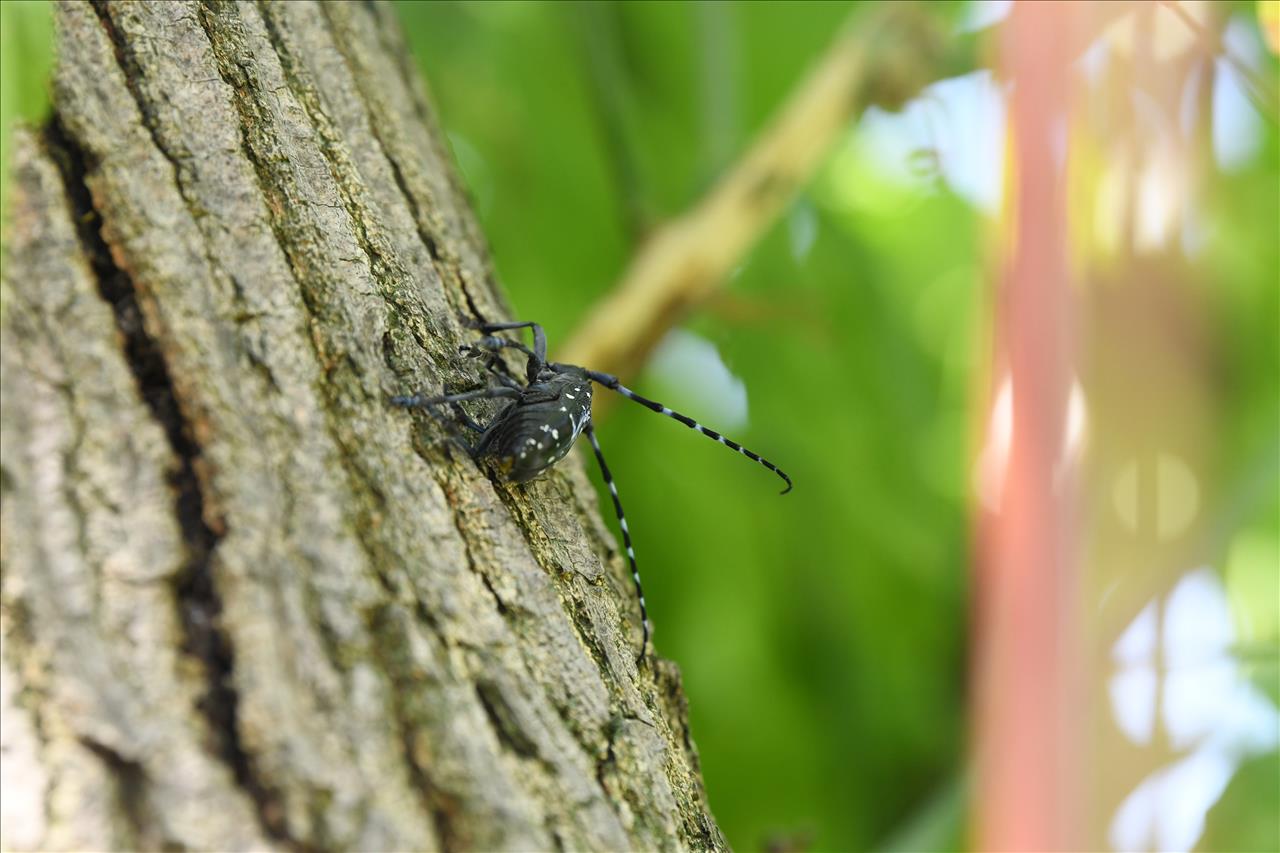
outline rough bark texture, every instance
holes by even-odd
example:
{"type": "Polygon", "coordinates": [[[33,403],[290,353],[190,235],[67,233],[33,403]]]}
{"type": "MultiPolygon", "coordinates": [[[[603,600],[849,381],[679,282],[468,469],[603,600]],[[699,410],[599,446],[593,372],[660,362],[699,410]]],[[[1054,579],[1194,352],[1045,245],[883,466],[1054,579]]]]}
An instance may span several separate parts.
{"type": "Polygon", "coordinates": [[[5,846],[18,849],[185,848],[525,849],[723,848],[724,841],[707,809],[675,668],[662,662],[637,669],[638,615],[615,545],[576,457],[527,488],[497,484],[450,447],[430,420],[389,408],[389,394],[480,381],[475,366],[459,360],[460,318],[505,318],[485,252],[389,8],[367,3],[69,3],[59,6],[55,114],[48,129],[15,137],[13,206],[3,279],[2,414],[5,846]]]}

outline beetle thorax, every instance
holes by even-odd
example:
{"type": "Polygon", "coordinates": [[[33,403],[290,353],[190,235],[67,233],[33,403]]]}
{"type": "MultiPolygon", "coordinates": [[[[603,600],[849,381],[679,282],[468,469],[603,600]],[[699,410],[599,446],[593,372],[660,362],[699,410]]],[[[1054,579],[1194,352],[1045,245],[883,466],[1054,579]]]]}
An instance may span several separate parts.
{"type": "Polygon", "coordinates": [[[590,420],[591,412],[591,382],[586,376],[561,373],[528,386],[521,398],[511,405],[491,428],[494,432],[488,453],[495,458],[504,476],[512,482],[524,482],[534,478],[564,457],[590,420]]]}

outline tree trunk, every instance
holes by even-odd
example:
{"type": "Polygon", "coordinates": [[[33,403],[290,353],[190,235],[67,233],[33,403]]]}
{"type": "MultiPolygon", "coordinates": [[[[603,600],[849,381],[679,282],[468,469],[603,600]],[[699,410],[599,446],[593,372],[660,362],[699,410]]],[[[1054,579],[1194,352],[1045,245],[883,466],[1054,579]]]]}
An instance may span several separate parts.
{"type": "Polygon", "coordinates": [[[497,484],[448,443],[437,424],[387,406],[391,394],[480,382],[476,367],[460,359],[461,318],[506,319],[484,248],[389,7],[365,3],[69,3],[57,7],[59,63],[50,126],[14,137],[11,230],[4,269],[2,366],[4,847],[21,849],[182,848],[544,849],[724,848],[706,804],[675,666],[659,661],[636,667],[640,621],[627,576],[577,457],[525,488],[497,484]]]}

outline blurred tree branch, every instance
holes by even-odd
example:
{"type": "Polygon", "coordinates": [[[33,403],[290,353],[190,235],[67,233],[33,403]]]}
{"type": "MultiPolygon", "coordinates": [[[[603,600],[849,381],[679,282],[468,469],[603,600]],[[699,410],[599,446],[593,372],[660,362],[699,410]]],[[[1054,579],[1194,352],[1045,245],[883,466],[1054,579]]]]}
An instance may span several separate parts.
{"type": "Polygon", "coordinates": [[[1220,57],[1240,78],[1247,96],[1259,113],[1273,123],[1280,121],[1280,95],[1272,78],[1258,73],[1231,51],[1224,41],[1220,29],[1212,30],[1194,17],[1176,0],[1156,0],[1159,4],[1167,9],[1191,31],[1207,55],[1220,57]]]}
{"type": "Polygon", "coordinates": [[[596,304],[556,357],[624,376],[633,375],[666,332],[711,296],[811,177],[848,124],[869,103],[896,110],[930,82],[973,69],[977,54],[977,35],[947,35],[935,11],[920,3],[893,3],[865,8],[853,13],[829,50],[798,86],[749,149],[708,194],[684,214],[656,230],[631,261],[617,285],[596,304]]]}

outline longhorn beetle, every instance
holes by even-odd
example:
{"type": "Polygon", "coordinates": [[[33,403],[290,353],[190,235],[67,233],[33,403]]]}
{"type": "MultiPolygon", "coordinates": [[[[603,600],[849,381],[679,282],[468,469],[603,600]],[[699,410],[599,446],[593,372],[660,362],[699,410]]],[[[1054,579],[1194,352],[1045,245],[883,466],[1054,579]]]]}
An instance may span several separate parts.
{"type": "Polygon", "coordinates": [[[427,397],[416,395],[391,397],[391,404],[407,408],[424,407],[436,418],[435,406],[450,404],[466,427],[480,434],[474,445],[454,436],[475,461],[492,460],[501,478],[516,484],[532,480],[564,457],[580,434],[586,434],[608,488],[620,527],[641,611],[643,633],[640,661],[647,651],[651,629],[629,530],[617,489],[591,422],[592,382],[596,382],[649,409],[676,420],[756,462],[778,475],[786,484],[783,495],[793,488],[790,477],[768,460],[689,417],[642,396],[622,385],[616,376],[576,366],[547,361],[547,339],[541,326],[533,322],[482,324],[475,327],[486,336],[474,347],[463,347],[464,351],[488,353],[486,366],[502,384],[471,391],[427,397]],[[510,401],[486,427],[475,422],[457,405],[465,401],[503,399],[510,401]],[[512,348],[526,354],[526,381],[524,385],[499,370],[501,349],[512,348]],[[521,342],[493,333],[531,328],[535,345],[532,349],[521,342]]]}

